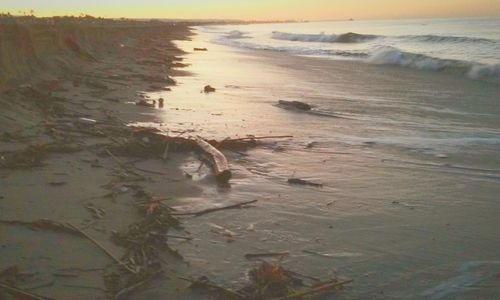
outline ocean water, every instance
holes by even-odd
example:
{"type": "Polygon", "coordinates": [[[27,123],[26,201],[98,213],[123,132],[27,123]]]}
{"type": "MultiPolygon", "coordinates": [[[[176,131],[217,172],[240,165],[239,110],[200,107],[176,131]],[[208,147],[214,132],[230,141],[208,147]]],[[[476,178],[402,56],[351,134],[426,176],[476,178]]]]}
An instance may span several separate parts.
{"type": "Polygon", "coordinates": [[[313,56],[334,59],[352,59],[374,64],[389,64],[429,71],[446,72],[463,75],[469,78],[500,83],[500,18],[470,18],[468,19],[431,19],[409,20],[369,21],[317,22],[288,24],[266,24],[231,26],[214,26],[204,27],[202,31],[214,34],[213,42],[244,48],[286,52],[294,55],[313,56]]]}

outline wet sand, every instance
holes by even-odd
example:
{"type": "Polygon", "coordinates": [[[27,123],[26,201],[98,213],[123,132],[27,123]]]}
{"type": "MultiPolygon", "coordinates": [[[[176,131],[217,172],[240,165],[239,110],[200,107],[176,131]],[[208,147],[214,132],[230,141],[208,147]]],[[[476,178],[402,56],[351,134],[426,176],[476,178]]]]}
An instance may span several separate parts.
{"type": "MultiPolygon", "coordinates": [[[[240,286],[245,279],[245,271],[252,263],[243,257],[248,252],[290,251],[291,255],[284,260],[284,265],[295,271],[320,277],[334,273],[355,279],[354,287],[338,295],[342,299],[376,299],[399,298],[463,299],[492,298],[498,296],[499,246],[496,235],[500,169],[498,86],[448,75],[364,64],[348,61],[328,61],[261,51],[245,51],[211,43],[208,35],[200,34],[191,42],[178,43],[181,48],[206,47],[208,52],[187,54],[185,58],[194,76],[183,78],[171,94],[164,115],[169,127],[180,131],[192,128],[206,136],[221,138],[247,135],[294,135],[293,139],[269,143],[244,155],[227,153],[235,173],[229,190],[217,189],[202,177],[194,179],[203,187],[203,196],[179,199],[177,207],[207,207],[212,202],[220,205],[250,199],[260,199],[256,208],[239,212],[230,211],[194,219],[186,223],[188,230],[201,238],[179,247],[193,267],[229,286],[240,286]],[[305,101],[327,116],[284,110],[274,105],[281,99],[305,101]],[[235,241],[229,244],[210,229],[212,224],[222,225],[237,233],[235,241]],[[323,188],[292,186],[286,180],[293,176],[324,184],[323,188]],[[218,88],[215,94],[205,95],[199,92],[206,83],[218,88]]],[[[183,169],[196,172],[197,166],[186,164],[183,169]]],[[[161,293],[162,287],[150,294],[161,293]]]]}

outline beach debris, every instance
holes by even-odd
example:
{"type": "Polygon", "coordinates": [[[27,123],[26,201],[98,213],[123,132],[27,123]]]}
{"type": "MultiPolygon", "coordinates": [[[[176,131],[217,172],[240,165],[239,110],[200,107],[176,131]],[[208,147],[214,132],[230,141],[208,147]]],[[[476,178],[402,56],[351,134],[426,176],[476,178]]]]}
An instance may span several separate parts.
{"type": "Polygon", "coordinates": [[[209,93],[216,92],[216,89],[209,85],[206,85],[203,90],[205,94],[206,93],[209,93]]]}
{"type": "Polygon", "coordinates": [[[163,108],[164,106],[164,99],[163,98],[159,98],[158,100],[159,106],[159,108],[163,108]]]}
{"type": "Polygon", "coordinates": [[[312,109],[312,106],[306,103],[298,101],[293,101],[279,100],[277,105],[286,109],[294,109],[299,110],[308,111],[312,109]]]}
{"type": "Polygon", "coordinates": [[[324,253],[311,250],[302,250],[303,253],[305,253],[321,257],[329,258],[348,257],[357,257],[362,255],[361,253],[345,252],[338,252],[324,253]]]}
{"type": "Polygon", "coordinates": [[[207,158],[211,165],[215,176],[218,182],[222,183],[226,183],[230,180],[231,176],[231,171],[227,160],[225,156],[218,150],[213,146],[206,141],[198,137],[196,139],[196,143],[203,153],[207,158]]]}
{"type": "Polygon", "coordinates": [[[162,85],[153,84],[148,87],[149,89],[149,91],[171,91],[171,88],[162,86],[162,85]]]}
{"type": "Polygon", "coordinates": [[[240,151],[244,151],[257,146],[260,140],[269,139],[291,138],[293,136],[250,136],[243,138],[238,138],[232,139],[228,138],[221,141],[213,140],[206,140],[200,137],[192,138],[191,137],[171,136],[157,128],[149,127],[131,127],[129,129],[132,136],[121,140],[120,142],[107,146],[101,154],[111,156],[110,152],[117,156],[124,156],[159,159],[166,158],[173,152],[184,152],[195,151],[201,153],[203,157],[210,165],[219,184],[227,184],[231,177],[231,172],[227,159],[220,150],[228,150],[243,155],[240,151]]]}
{"type": "Polygon", "coordinates": [[[245,155],[239,151],[245,151],[249,149],[257,147],[262,140],[269,139],[274,139],[293,138],[293,136],[286,135],[282,136],[261,136],[257,137],[255,136],[250,136],[243,138],[238,138],[230,139],[232,138],[227,138],[219,142],[217,141],[211,140],[208,142],[218,149],[222,149],[227,150],[243,155],[245,155]]]}
{"type": "Polygon", "coordinates": [[[153,99],[153,103],[149,102],[148,100],[142,99],[138,101],[135,104],[139,106],[150,107],[150,108],[154,108],[156,105],[155,101],[153,99]]]}
{"type": "Polygon", "coordinates": [[[250,259],[266,257],[277,257],[275,256],[281,257],[290,255],[291,254],[287,251],[283,251],[285,252],[275,252],[257,253],[251,253],[245,254],[245,258],[250,259]]]}
{"type": "Polygon", "coordinates": [[[124,256],[121,260],[128,270],[132,270],[134,272],[121,273],[123,272],[113,272],[109,273],[104,276],[106,286],[113,299],[122,299],[129,295],[150,281],[155,279],[163,273],[163,266],[164,260],[161,258],[160,251],[166,251],[175,257],[183,260],[182,256],[175,250],[174,250],[167,245],[168,238],[172,238],[189,240],[190,237],[173,236],[167,234],[170,228],[179,229],[179,222],[170,213],[170,208],[162,203],[162,199],[151,197],[146,193],[137,197],[141,198],[145,198],[147,202],[138,202],[138,207],[143,219],[129,226],[127,231],[121,232],[113,232],[112,241],[118,245],[123,247],[127,250],[124,256]]]}
{"type": "Polygon", "coordinates": [[[246,300],[247,298],[243,295],[239,293],[223,287],[218,285],[211,282],[208,277],[202,276],[195,280],[183,277],[179,277],[179,279],[190,282],[189,288],[195,291],[199,291],[202,294],[209,294],[216,298],[214,299],[238,300],[246,300]]]}
{"type": "Polygon", "coordinates": [[[313,277],[300,274],[286,269],[281,266],[279,262],[273,263],[263,261],[256,264],[249,270],[248,275],[249,281],[245,286],[238,290],[234,291],[211,282],[205,275],[196,280],[180,278],[191,282],[190,288],[204,294],[208,293],[217,299],[244,300],[267,300],[306,299],[318,299],[342,289],[354,280],[341,280],[336,278],[331,280],[323,281],[313,277]]]}
{"type": "Polygon", "coordinates": [[[306,149],[310,149],[314,147],[319,144],[318,142],[314,141],[307,143],[305,147],[306,149]]]}
{"type": "Polygon", "coordinates": [[[81,123],[86,124],[96,124],[97,122],[96,120],[88,118],[81,117],[79,119],[78,117],[78,121],[81,123]]]}
{"type": "MultiPolygon", "coordinates": [[[[169,152],[184,152],[199,149],[196,138],[186,138],[179,136],[169,136],[164,132],[159,129],[151,127],[129,127],[131,131],[132,136],[138,139],[130,139],[118,146],[112,146],[108,149],[114,149],[113,152],[118,155],[128,156],[153,157],[161,157],[165,150],[166,143],[170,143],[169,152]],[[148,142],[146,143],[141,139],[147,136],[148,142]]],[[[217,149],[235,151],[241,151],[257,147],[259,140],[271,139],[294,138],[288,134],[281,136],[250,136],[242,138],[227,138],[220,141],[203,139],[208,143],[217,149]]]]}
{"type": "Polygon", "coordinates": [[[255,225],[256,224],[252,223],[248,225],[246,229],[246,230],[251,232],[255,231],[255,225]]]}
{"type": "Polygon", "coordinates": [[[185,236],[172,235],[168,234],[167,237],[170,238],[176,239],[187,240],[191,240],[195,239],[193,237],[185,236]]]}
{"type": "Polygon", "coordinates": [[[315,187],[319,187],[319,188],[323,187],[323,184],[311,182],[311,181],[301,179],[297,178],[291,178],[286,181],[290,184],[299,185],[303,185],[315,187]]]}
{"type": "Polygon", "coordinates": [[[206,48],[196,48],[196,47],[192,50],[197,51],[208,51],[208,49],[206,48]]]}
{"type": "Polygon", "coordinates": [[[291,275],[278,263],[271,263],[264,261],[251,268],[248,274],[250,281],[246,286],[239,290],[239,293],[245,295],[246,299],[272,299],[278,297],[284,296],[289,294],[290,290],[293,290],[303,285],[302,280],[291,275]]]}
{"type": "Polygon", "coordinates": [[[208,223],[209,226],[212,227],[211,231],[215,233],[220,234],[230,239],[227,241],[233,241],[236,235],[236,233],[223,226],[212,223],[208,223]]]}
{"type": "Polygon", "coordinates": [[[225,142],[230,143],[228,142],[254,141],[266,139],[278,139],[289,138],[293,138],[293,136],[289,135],[282,135],[278,136],[249,136],[244,138],[226,139],[222,141],[225,142]]]}
{"type": "Polygon", "coordinates": [[[117,244],[126,248],[127,253],[124,259],[130,267],[138,272],[142,272],[149,269],[154,265],[159,266],[158,258],[159,254],[159,250],[165,250],[176,257],[182,259],[179,253],[169,247],[167,243],[168,239],[167,234],[170,228],[179,228],[179,223],[177,219],[171,215],[169,208],[156,199],[150,198],[151,199],[146,206],[141,206],[140,210],[145,218],[129,226],[127,232],[117,233],[113,234],[113,241],[117,244]]]}
{"type": "Polygon", "coordinates": [[[223,210],[232,209],[240,209],[245,207],[250,204],[256,203],[259,200],[250,200],[252,201],[247,201],[222,207],[212,208],[207,209],[196,212],[173,212],[172,215],[177,216],[189,216],[191,215],[196,217],[199,216],[206,214],[223,210]]]}
{"type": "Polygon", "coordinates": [[[166,145],[168,142],[169,146],[168,152],[182,152],[195,150],[196,144],[193,139],[178,137],[172,137],[167,135],[157,128],[147,127],[129,127],[129,131],[132,136],[131,138],[124,139],[123,142],[113,144],[108,146],[107,149],[111,151],[114,155],[123,156],[149,158],[161,158],[165,151],[166,145]]]}
{"type": "Polygon", "coordinates": [[[86,204],[85,207],[92,215],[92,217],[96,218],[97,219],[103,219],[106,213],[104,209],[95,207],[93,204],[89,203],[90,204],[86,204]]]}
{"type": "Polygon", "coordinates": [[[282,146],[278,146],[274,148],[273,151],[274,152],[284,152],[286,149],[282,146]]]}

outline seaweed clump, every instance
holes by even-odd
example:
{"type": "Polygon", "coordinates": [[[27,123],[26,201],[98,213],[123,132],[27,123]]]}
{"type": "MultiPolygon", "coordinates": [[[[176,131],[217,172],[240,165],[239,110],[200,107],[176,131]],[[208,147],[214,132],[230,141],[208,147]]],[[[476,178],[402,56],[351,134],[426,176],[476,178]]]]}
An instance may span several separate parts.
{"type": "Polygon", "coordinates": [[[316,299],[333,293],[342,289],[354,280],[341,280],[337,278],[331,280],[323,281],[316,278],[299,274],[284,268],[278,263],[271,263],[263,261],[250,269],[248,273],[250,279],[247,285],[236,291],[231,290],[211,282],[205,275],[197,280],[184,279],[191,282],[190,288],[198,292],[205,294],[209,294],[215,299],[220,300],[276,300],[303,299],[316,299]]]}

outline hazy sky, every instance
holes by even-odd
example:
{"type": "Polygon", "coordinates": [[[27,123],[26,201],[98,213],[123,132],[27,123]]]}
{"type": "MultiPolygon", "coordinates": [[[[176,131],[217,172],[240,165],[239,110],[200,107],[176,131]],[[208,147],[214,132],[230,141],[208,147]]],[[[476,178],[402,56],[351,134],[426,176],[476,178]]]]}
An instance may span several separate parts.
{"type": "Polygon", "coordinates": [[[250,19],[266,20],[271,19],[307,19],[311,20],[344,19],[352,18],[359,19],[382,18],[444,17],[477,16],[500,16],[500,0],[133,0],[83,0],[79,1],[65,0],[0,0],[0,11],[15,13],[33,9],[38,16],[90,14],[96,16],[110,17],[157,18],[250,19]]]}

